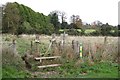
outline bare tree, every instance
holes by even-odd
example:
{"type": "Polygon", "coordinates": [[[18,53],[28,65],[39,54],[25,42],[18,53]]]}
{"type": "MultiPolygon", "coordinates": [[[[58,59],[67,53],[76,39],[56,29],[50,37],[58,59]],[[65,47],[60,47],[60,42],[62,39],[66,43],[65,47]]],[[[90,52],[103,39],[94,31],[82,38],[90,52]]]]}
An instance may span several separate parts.
{"type": "Polygon", "coordinates": [[[76,26],[74,27],[81,28],[82,26],[82,20],[81,20],[79,15],[72,15],[71,18],[71,23],[72,23],[76,26]]]}
{"type": "Polygon", "coordinates": [[[76,20],[76,16],[74,15],[72,15],[71,18],[71,23],[74,23],[75,25],[76,20]]]}

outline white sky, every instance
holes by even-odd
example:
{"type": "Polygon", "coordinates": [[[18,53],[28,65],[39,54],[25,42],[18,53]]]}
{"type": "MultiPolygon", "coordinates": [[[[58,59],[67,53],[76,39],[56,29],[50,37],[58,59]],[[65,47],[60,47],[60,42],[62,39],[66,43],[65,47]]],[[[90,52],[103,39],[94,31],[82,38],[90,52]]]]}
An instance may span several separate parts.
{"type": "Polygon", "coordinates": [[[46,15],[47,15],[52,11],[57,10],[64,11],[67,15],[67,20],[69,23],[70,19],[70,16],[74,14],[76,15],[80,15],[80,17],[84,23],[85,22],[90,23],[96,20],[98,20],[104,23],[108,23],[112,25],[117,25],[118,23],[118,1],[120,0],[2,0],[1,2],[0,0],[1,4],[5,4],[7,2],[17,2],[21,4],[23,4],[31,8],[35,11],[37,12],[44,13],[46,15]]]}

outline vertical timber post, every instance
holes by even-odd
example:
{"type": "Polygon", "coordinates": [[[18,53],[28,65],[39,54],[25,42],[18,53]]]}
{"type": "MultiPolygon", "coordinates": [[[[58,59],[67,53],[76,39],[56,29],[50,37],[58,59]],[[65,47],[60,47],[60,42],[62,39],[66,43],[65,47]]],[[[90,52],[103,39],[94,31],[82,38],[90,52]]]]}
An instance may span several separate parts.
{"type": "Polygon", "coordinates": [[[50,46],[52,49],[52,55],[55,54],[56,44],[55,36],[57,35],[53,34],[52,35],[51,46],[50,46]]]}
{"type": "Polygon", "coordinates": [[[40,44],[39,39],[39,35],[36,35],[35,46],[35,56],[39,56],[40,55],[39,52],[39,42],[40,44]]]}
{"type": "Polygon", "coordinates": [[[74,40],[72,40],[72,46],[74,53],[74,54],[78,59],[79,57],[79,42],[74,40]]]}
{"type": "Polygon", "coordinates": [[[76,54],[78,57],[79,59],[79,53],[80,51],[79,50],[80,46],[78,41],[76,41],[76,54]]]}
{"type": "Polygon", "coordinates": [[[72,47],[75,54],[76,52],[76,47],[75,40],[72,40],[72,47]]]}
{"type": "Polygon", "coordinates": [[[84,44],[80,43],[80,49],[79,47],[80,51],[80,58],[84,57],[83,56],[83,45],[84,44]]]}
{"type": "Polygon", "coordinates": [[[33,41],[31,41],[31,52],[29,53],[33,54],[33,41]]]}
{"type": "Polygon", "coordinates": [[[63,50],[65,47],[65,33],[64,31],[63,38],[63,50]]]}
{"type": "Polygon", "coordinates": [[[107,36],[105,36],[104,39],[104,43],[102,55],[102,59],[105,59],[105,55],[107,48],[106,50],[107,44],[107,36]]]}
{"type": "Polygon", "coordinates": [[[65,37],[65,31],[62,35],[61,33],[61,39],[60,44],[61,52],[64,53],[65,49],[65,39],[66,35],[65,37]]]}
{"type": "Polygon", "coordinates": [[[16,40],[14,38],[12,44],[14,45],[12,46],[13,50],[13,54],[15,57],[16,51],[16,40]]]}
{"type": "Polygon", "coordinates": [[[55,38],[55,34],[52,34],[52,40],[51,41],[53,49],[55,46],[55,41],[56,43],[55,38]]]}
{"type": "Polygon", "coordinates": [[[93,62],[94,60],[94,58],[92,50],[92,45],[90,41],[89,42],[88,47],[89,51],[89,55],[87,56],[89,56],[89,60],[93,62]]]}

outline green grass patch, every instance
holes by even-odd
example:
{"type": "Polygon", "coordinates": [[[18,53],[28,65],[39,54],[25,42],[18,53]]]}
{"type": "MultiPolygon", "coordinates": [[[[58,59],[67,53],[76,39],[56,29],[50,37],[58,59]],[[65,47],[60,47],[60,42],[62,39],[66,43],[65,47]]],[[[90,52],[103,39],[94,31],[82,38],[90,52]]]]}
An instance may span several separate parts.
{"type": "MultiPolygon", "coordinates": [[[[94,29],[85,29],[85,33],[91,33],[97,31],[94,29]]],[[[61,29],[58,31],[63,32],[64,32],[64,29],[61,29]]],[[[81,32],[81,29],[77,29],[78,32],[81,32]]],[[[66,31],[70,29],[65,29],[66,31]]]]}
{"type": "Polygon", "coordinates": [[[113,33],[116,31],[114,30],[109,31],[113,33]]]}
{"type": "Polygon", "coordinates": [[[85,33],[91,33],[97,31],[94,29],[87,29],[86,28],[85,33]]]}
{"type": "Polygon", "coordinates": [[[0,66],[0,80],[2,77],[2,66],[0,66]]]}
{"type": "Polygon", "coordinates": [[[30,42],[32,42],[27,40],[27,39],[18,38],[16,39],[17,43],[17,49],[18,53],[22,55],[23,54],[29,49],[30,49],[30,42]]]}
{"type": "Polygon", "coordinates": [[[81,29],[77,29],[78,32],[81,32],[81,29]]]}
{"type": "Polygon", "coordinates": [[[59,73],[59,75],[50,76],[50,77],[57,78],[61,77],[66,78],[76,78],[74,77],[79,78],[118,78],[118,64],[114,63],[105,62],[97,63],[92,66],[89,66],[87,63],[81,64],[81,67],[76,67],[75,68],[74,63],[70,62],[68,63],[67,63],[60,67],[56,68],[59,73]]]}
{"type": "Polygon", "coordinates": [[[64,30],[62,29],[60,29],[59,32],[64,32],[64,30]]]}
{"type": "Polygon", "coordinates": [[[2,78],[25,78],[30,77],[30,74],[26,72],[21,70],[17,70],[14,66],[4,66],[4,68],[2,70],[2,78]]]}

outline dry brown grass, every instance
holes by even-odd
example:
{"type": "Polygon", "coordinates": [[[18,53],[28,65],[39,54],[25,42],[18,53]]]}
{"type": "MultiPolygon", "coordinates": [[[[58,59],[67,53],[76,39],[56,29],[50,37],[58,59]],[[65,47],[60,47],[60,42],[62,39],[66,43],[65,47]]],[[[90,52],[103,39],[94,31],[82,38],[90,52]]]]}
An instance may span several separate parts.
{"type": "Polygon", "coordinates": [[[77,55],[76,55],[71,47],[72,46],[67,46],[66,48],[65,46],[65,50],[64,54],[65,54],[67,59],[74,60],[72,59],[77,58],[77,55]]]}
{"type": "Polygon", "coordinates": [[[2,44],[2,65],[4,69],[4,66],[9,65],[7,66],[12,66],[10,65],[15,66],[18,68],[16,69],[22,69],[20,70],[25,69],[25,64],[22,60],[19,54],[14,54],[13,49],[9,46],[4,44],[3,46],[2,44]]]}
{"type": "MultiPolygon", "coordinates": [[[[67,57],[72,59],[73,56],[74,58],[74,53],[72,48],[71,47],[72,40],[78,41],[79,43],[83,43],[83,57],[87,57],[90,61],[94,61],[109,60],[116,61],[118,53],[118,37],[107,37],[106,39],[106,43],[105,41],[105,37],[100,36],[96,37],[89,36],[85,37],[87,36],[67,36],[66,41],[66,47],[63,49],[65,49],[64,53],[65,54],[61,53],[60,48],[58,45],[58,43],[56,47],[51,50],[53,50],[52,54],[55,55],[62,55],[69,56],[67,57]],[[104,44],[105,43],[107,44],[104,44]]],[[[40,34],[40,39],[41,43],[43,43],[49,45],[50,41],[51,38],[52,40],[52,37],[51,36],[41,35],[40,34]]],[[[35,39],[35,35],[22,35],[21,38],[26,39],[29,41],[29,40],[33,40],[35,39]]],[[[61,41],[61,37],[60,36],[56,36],[56,39],[57,43],[61,41]]]]}

